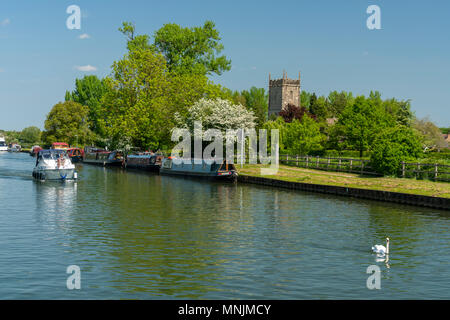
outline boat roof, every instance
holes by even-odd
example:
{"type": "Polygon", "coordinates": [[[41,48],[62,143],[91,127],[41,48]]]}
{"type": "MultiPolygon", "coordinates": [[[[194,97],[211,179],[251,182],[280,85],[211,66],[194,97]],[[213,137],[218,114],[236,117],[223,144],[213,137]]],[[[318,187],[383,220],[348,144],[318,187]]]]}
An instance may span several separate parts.
{"type": "Polygon", "coordinates": [[[44,149],[39,151],[39,155],[46,154],[65,154],[66,152],[65,150],[49,149],[44,149]]]}
{"type": "Polygon", "coordinates": [[[62,142],[56,142],[52,143],[52,145],[68,145],[68,143],[62,142]]]}

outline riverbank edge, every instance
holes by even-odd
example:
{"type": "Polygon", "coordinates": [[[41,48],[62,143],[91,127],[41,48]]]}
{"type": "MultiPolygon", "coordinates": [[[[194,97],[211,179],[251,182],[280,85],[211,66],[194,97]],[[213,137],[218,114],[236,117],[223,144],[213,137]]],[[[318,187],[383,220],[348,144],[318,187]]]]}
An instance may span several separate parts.
{"type": "Polygon", "coordinates": [[[365,199],[411,205],[446,210],[450,210],[450,198],[435,197],[387,191],[355,188],[337,186],[314,184],[298,182],[293,182],[269,178],[252,176],[243,174],[239,174],[238,178],[238,182],[243,183],[255,184],[281,188],[304,191],[321,193],[365,199]]]}

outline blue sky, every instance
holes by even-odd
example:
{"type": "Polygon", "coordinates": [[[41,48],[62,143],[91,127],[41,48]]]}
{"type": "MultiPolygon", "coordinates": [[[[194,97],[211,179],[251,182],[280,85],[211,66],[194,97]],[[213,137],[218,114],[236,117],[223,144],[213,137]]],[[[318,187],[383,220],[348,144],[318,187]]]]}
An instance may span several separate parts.
{"type": "Polygon", "coordinates": [[[123,21],[134,21],[138,33],[152,34],[165,23],[177,23],[183,26],[201,25],[207,19],[213,20],[221,34],[226,56],[232,60],[232,70],[221,76],[213,76],[213,80],[234,90],[243,90],[254,86],[267,88],[269,71],[273,78],[281,77],[284,69],[292,77],[297,77],[298,71],[302,71],[302,89],[322,95],[334,90],[351,91],[355,94],[367,94],[372,90],[379,90],[384,98],[411,99],[413,109],[419,117],[429,116],[437,125],[450,127],[450,105],[448,96],[450,85],[450,1],[415,1],[345,0],[339,1],[266,1],[262,0],[220,1],[208,0],[173,1],[55,0],[0,1],[0,130],[18,130],[33,125],[43,128],[45,117],[53,105],[64,99],[64,91],[73,89],[75,79],[90,73],[103,77],[110,73],[110,66],[125,53],[125,38],[117,30],[123,21]],[[79,5],[82,13],[81,30],[68,30],[66,26],[66,8],[71,4],[79,5]],[[368,30],[366,26],[367,7],[373,3],[381,7],[381,30],[368,30]],[[76,68],[94,66],[94,71],[81,71],[76,68]],[[81,34],[88,34],[89,38],[79,39],[81,34]]]}

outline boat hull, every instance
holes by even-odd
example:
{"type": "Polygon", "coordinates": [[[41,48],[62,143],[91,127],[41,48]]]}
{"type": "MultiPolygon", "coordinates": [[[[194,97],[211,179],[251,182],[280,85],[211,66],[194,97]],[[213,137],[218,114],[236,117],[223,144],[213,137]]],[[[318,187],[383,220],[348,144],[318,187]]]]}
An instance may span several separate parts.
{"type": "Polygon", "coordinates": [[[76,169],[35,169],[32,174],[35,179],[42,180],[52,180],[56,181],[75,180],[77,179],[77,174],[75,170],[76,169]]]}
{"type": "Polygon", "coordinates": [[[198,178],[212,180],[225,181],[229,181],[231,182],[236,181],[237,177],[237,173],[233,172],[229,174],[225,174],[211,173],[206,173],[187,171],[183,171],[173,170],[161,168],[160,170],[160,174],[163,175],[169,175],[183,177],[194,178],[198,178]]]}
{"type": "Polygon", "coordinates": [[[123,161],[119,160],[114,161],[104,160],[93,160],[83,159],[83,163],[91,164],[95,165],[104,166],[115,166],[119,167],[123,165],[123,161]]]}

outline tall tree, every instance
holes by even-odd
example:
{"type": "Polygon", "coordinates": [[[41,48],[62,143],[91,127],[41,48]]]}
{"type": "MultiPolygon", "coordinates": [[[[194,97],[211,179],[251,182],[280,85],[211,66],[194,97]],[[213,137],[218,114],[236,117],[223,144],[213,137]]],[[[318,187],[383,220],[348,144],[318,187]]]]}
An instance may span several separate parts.
{"type": "Polygon", "coordinates": [[[315,93],[314,92],[311,96],[310,101],[309,112],[314,115],[316,116],[317,120],[322,121],[324,121],[328,116],[328,100],[324,97],[322,96],[318,98],[317,97],[315,93]]]}
{"type": "Polygon", "coordinates": [[[335,117],[339,117],[345,108],[345,107],[354,103],[354,99],[352,93],[348,93],[344,91],[341,92],[333,91],[328,95],[329,106],[330,116],[335,117]]]}
{"type": "MultiPolygon", "coordinates": [[[[89,126],[92,131],[98,134],[102,134],[100,123],[100,119],[101,99],[105,94],[107,89],[104,80],[100,80],[97,76],[93,75],[89,75],[75,81],[75,89],[70,95],[69,101],[73,101],[89,107],[89,126]]],[[[66,92],[66,101],[68,101],[68,96],[66,92]]]]}
{"type": "Polygon", "coordinates": [[[89,108],[73,101],[68,101],[64,102],[61,102],[55,105],[47,116],[45,123],[45,132],[43,132],[43,139],[46,143],[50,144],[57,141],[68,142],[66,143],[73,144],[77,143],[82,144],[87,144],[92,143],[94,136],[88,125],[89,108]]]}
{"type": "Polygon", "coordinates": [[[334,127],[331,134],[338,141],[345,144],[345,147],[355,149],[360,152],[360,157],[362,157],[364,151],[368,149],[378,133],[388,126],[390,125],[394,125],[394,121],[390,115],[386,113],[383,107],[377,102],[376,97],[367,99],[363,96],[357,97],[354,104],[345,108],[337,123],[334,127]]]}
{"type": "Polygon", "coordinates": [[[167,62],[169,70],[174,71],[179,74],[191,73],[209,75],[215,73],[219,75],[231,69],[231,61],[227,59],[224,55],[220,55],[223,49],[223,45],[220,41],[219,33],[215,28],[214,22],[210,21],[206,21],[202,27],[185,28],[173,23],[165,25],[154,33],[154,45],[157,51],[161,53],[165,58],[167,62]]]}
{"type": "Polygon", "coordinates": [[[25,143],[30,144],[36,143],[40,142],[41,138],[41,131],[38,127],[32,126],[23,129],[20,135],[20,140],[25,143]]]}
{"type": "Polygon", "coordinates": [[[127,148],[133,146],[145,149],[156,149],[169,147],[172,143],[170,139],[170,131],[175,126],[174,117],[175,111],[182,116],[187,116],[188,108],[201,98],[206,97],[214,98],[229,94],[225,89],[210,82],[205,75],[195,74],[179,74],[169,70],[164,56],[152,50],[143,48],[129,51],[122,60],[114,62],[112,75],[106,79],[107,92],[102,101],[102,124],[109,139],[108,145],[115,148],[127,148]]]}
{"type": "Polygon", "coordinates": [[[256,124],[257,128],[261,128],[265,121],[267,121],[268,105],[268,97],[266,93],[264,88],[251,87],[249,91],[245,90],[241,92],[241,96],[245,98],[245,105],[248,109],[252,111],[256,117],[256,124]]]}

